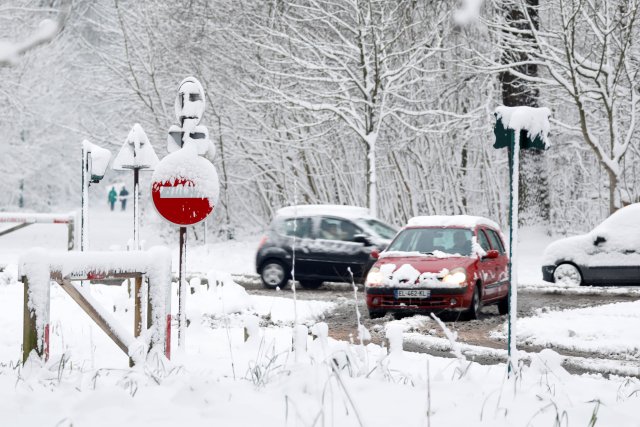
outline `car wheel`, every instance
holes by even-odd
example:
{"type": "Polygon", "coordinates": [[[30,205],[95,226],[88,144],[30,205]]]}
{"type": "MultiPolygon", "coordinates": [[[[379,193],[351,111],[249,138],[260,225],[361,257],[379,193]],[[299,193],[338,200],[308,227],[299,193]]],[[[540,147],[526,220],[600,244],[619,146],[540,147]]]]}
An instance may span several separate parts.
{"type": "Polygon", "coordinates": [[[370,319],[375,319],[384,317],[386,315],[386,311],[382,310],[369,310],[369,315],[370,319]]]}
{"type": "Polygon", "coordinates": [[[505,315],[509,313],[509,294],[502,299],[500,300],[499,301],[497,305],[499,314],[501,315],[505,315]]]}
{"type": "Polygon", "coordinates": [[[475,286],[471,303],[469,307],[465,312],[465,317],[470,320],[474,320],[478,319],[481,309],[481,304],[480,287],[477,283],[475,286]]]}
{"type": "Polygon", "coordinates": [[[322,286],[323,282],[322,281],[314,280],[304,280],[299,282],[302,287],[306,289],[317,289],[322,286]]]}
{"type": "Polygon", "coordinates": [[[567,286],[580,286],[582,283],[582,276],[579,269],[575,265],[567,263],[565,263],[557,266],[554,271],[553,275],[555,283],[567,286]]]}
{"type": "Polygon", "coordinates": [[[270,289],[283,288],[287,283],[289,279],[289,275],[286,270],[284,266],[280,261],[274,260],[268,260],[263,266],[261,270],[261,280],[264,286],[270,289]]]}

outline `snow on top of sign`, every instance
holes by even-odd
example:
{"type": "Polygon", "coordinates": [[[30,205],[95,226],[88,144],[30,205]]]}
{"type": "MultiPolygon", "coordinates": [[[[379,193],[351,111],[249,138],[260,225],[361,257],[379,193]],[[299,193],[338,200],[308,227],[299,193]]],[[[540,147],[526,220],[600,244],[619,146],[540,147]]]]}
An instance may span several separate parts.
{"type": "Polygon", "coordinates": [[[276,211],[276,216],[291,217],[326,215],[333,215],[348,218],[372,218],[367,208],[359,207],[355,206],[319,204],[317,205],[300,205],[284,207],[276,211]]]}
{"type": "Polygon", "coordinates": [[[84,149],[90,152],[91,160],[91,171],[92,175],[104,176],[110,160],[111,154],[109,150],[103,148],[96,145],[92,143],[87,140],[83,140],[82,144],[84,149]]]}
{"type": "Polygon", "coordinates": [[[152,169],[158,164],[159,160],[146,134],[140,125],[136,123],[129,133],[123,145],[114,160],[111,168],[115,170],[136,169],[152,169]]]}
{"type": "Polygon", "coordinates": [[[180,121],[182,117],[190,117],[197,118],[199,123],[200,118],[201,119],[205,109],[205,97],[204,90],[200,82],[195,78],[190,76],[186,78],[180,83],[177,96],[175,100],[174,107],[177,121],[180,121]],[[199,100],[191,100],[187,96],[182,103],[181,98],[186,94],[199,94],[200,98],[199,100]]]}
{"type": "Polygon", "coordinates": [[[196,145],[189,143],[182,148],[174,152],[169,154],[159,162],[152,176],[152,182],[169,182],[175,185],[178,181],[185,180],[193,182],[194,190],[209,200],[210,206],[214,207],[217,203],[219,195],[219,182],[217,173],[214,165],[208,160],[198,155],[196,145]]]}
{"type": "Polygon", "coordinates": [[[462,26],[466,25],[475,20],[479,18],[481,6],[482,6],[483,0],[462,0],[460,8],[455,11],[453,16],[454,20],[457,24],[462,26]]]}
{"type": "Polygon", "coordinates": [[[548,135],[550,128],[549,119],[551,112],[548,108],[544,107],[537,108],[525,106],[512,107],[500,106],[495,109],[497,116],[502,122],[504,127],[518,132],[522,130],[526,130],[529,137],[533,138],[536,136],[540,136],[547,147],[549,146],[548,135]]]}
{"type": "Polygon", "coordinates": [[[431,216],[420,216],[411,218],[408,222],[407,226],[412,227],[451,227],[474,228],[479,225],[485,225],[500,230],[499,226],[493,221],[483,217],[466,215],[453,215],[449,216],[441,215],[435,215],[431,216]]]}

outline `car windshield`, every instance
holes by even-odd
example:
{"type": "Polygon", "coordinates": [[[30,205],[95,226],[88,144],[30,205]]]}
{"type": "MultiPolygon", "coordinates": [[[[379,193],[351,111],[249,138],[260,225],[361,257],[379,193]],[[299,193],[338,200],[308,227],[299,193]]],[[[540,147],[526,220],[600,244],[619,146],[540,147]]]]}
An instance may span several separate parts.
{"type": "Polygon", "coordinates": [[[419,252],[425,254],[432,254],[436,251],[452,254],[458,254],[462,256],[470,256],[472,252],[472,242],[473,234],[471,230],[459,228],[409,228],[400,232],[387,249],[388,252],[396,251],[405,252],[419,252]]]}
{"type": "Polygon", "coordinates": [[[372,231],[381,238],[390,240],[396,235],[397,229],[378,220],[374,219],[359,219],[358,222],[365,225],[366,228],[372,231]]]}

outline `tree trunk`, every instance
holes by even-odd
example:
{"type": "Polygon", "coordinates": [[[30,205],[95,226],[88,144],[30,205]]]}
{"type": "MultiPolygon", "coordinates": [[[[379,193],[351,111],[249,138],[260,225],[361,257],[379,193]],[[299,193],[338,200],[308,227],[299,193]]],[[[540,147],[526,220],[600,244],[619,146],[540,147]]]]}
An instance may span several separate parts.
{"type": "MultiPolygon", "coordinates": [[[[547,230],[550,224],[550,204],[547,163],[544,151],[532,150],[522,150],[520,160],[519,191],[520,208],[519,225],[524,226],[542,226],[547,230]]],[[[507,72],[503,72],[500,77],[502,88],[502,101],[505,106],[523,106],[538,107],[539,94],[537,89],[533,88],[526,82],[507,72]]],[[[508,18],[514,28],[520,30],[525,30],[528,24],[524,20],[524,16],[520,10],[514,8],[508,12],[508,18]]],[[[507,51],[502,59],[504,63],[518,62],[527,59],[519,52],[507,51]]],[[[526,0],[530,15],[537,27],[538,17],[538,0],[526,0]]],[[[525,65],[517,67],[519,72],[532,76],[537,76],[538,70],[536,65],[525,65]]],[[[523,32],[520,37],[527,40],[531,35],[523,32]]]]}
{"type": "Polygon", "coordinates": [[[618,176],[611,170],[607,168],[607,172],[609,180],[609,214],[613,214],[617,210],[622,207],[622,205],[618,191],[618,176]]]}
{"type": "Polygon", "coordinates": [[[378,216],[377,207],[377,184],[376,169],[375,146],[375,142],[366,141],[365,144],[366,169],[367,177],[367,206],[372,216],[376,217],[378,216]]]}

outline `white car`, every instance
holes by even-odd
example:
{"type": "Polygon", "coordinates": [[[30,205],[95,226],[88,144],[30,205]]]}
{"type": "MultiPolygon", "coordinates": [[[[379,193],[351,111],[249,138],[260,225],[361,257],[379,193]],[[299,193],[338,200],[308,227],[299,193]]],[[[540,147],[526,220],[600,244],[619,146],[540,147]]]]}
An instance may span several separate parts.
{"type": "Polygon", "coordinates": [[[565,238],[551,243],[545,250],[543,257],[542,275],[545,281],[553,282],[571,286],[586,285],[640,285],[640,203],[635,203],[618,210],[590,232],[586,234],[565,238]]]}

